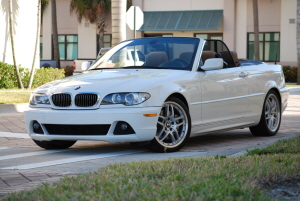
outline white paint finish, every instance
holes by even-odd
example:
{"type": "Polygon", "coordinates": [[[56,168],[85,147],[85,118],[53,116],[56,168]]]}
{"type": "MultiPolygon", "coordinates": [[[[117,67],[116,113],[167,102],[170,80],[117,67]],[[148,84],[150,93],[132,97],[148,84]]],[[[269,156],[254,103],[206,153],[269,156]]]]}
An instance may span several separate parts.
{"type": "Polygon", "coordinates": [[[150,0],[144,0],[144,11],[172,11],[193,10],[223,10],[224,0],[220,0],[206,1],[204,2],[200,0],[150,0]]]}
{"type": "Polygon", "coordinates": [[[55,153],[69,151],[76,150],[74,149],[62,149],[64,150],[60,149],[62,150],[50,150],[35,152],[24,153],[20,154],[8,155],[4,156],[0,156],[0,161],[5,160],[13,159],[17,158],[21,158],[34,156],[50,154],[55,153]]]}
{"type": "MultiPolygon", "coordinates": [[[[27,68],[31,68],[34,55],[34,50],[36,38],[37,21],[37,17],[38,9],[37,11],[38,0],[26,1],[18,0],[12,0],[12,10],[13,22],[14,36],[15,56],[17,65],[23,67],[27,68]]],[[[1,26],[0,37],[0,61],[6,63],[13,64],[13,61],[11,43],[9,34],[8,7],[8,1],[2,0],[0,6],[0,22],[1,26]]],[[[36,68],[39,67],[39,47],[36,53],[36,60],[34,65],[36,68]]]]}
{"type": "Polygon", "coordinates": [[[132,154],[139,153],[141,152],[127,151],[121,151],[119,152],[105,153],[101,154],[91,155],[79,157],[64,159],[46,162],[37,163],[25,165],[8,167],[0,168],[0,169],[4,169],[8,170],[13,169],[22,170],[38,168],[46,167],[51,166],[66,164],[70,163],[79,162],[85,161],[98,159],[110,157],[114,157],[119,156],[132,154]]]}
{"type": "Polygon", "coordinates": [[[280,62],[284,62],[289,65],[293,66],[297,66],[296,62],[294,61],[297,61],[297,47],[296,36],[297,32],[296,30],[297,28],[297,24],[289,24],[289,19],[295,19],[297,20],[296,12],[292,12],[290,11],[296,10],[297,5],[297,1],[296,0],[292,0],[286,1],[282,0],[281,5],[281,13],[286,13],[283,15],[281,15],[280,39],[280,62]]]}
{"type": "Polygon", "coordinates": [[[247,20],[247,0],[239,0],[237,1],[236,2],[236,17],[237,15],[235,22],[236,20],[236,32],[235,37],[236,35],[235,41],[236,39],[235,45],[235,49],[231,49],[234,50],[238,53],[238,58],[247,58],[247,24],[245,23],[247,20]]]}
{"type": "Polygon", "coordinates": [[[23,133],[18,133],[4,132],[0,132],[0,137],[4,137],[15,138],[31,138],[27,135],[29,134],[23,133]]]}
{"type": "MultiPolygon", "coordinates": [[[[287,2],[285,1],[290,1],[291,0],[260,0],[258,1],[259,19],[259,31],[262,32],[279,32],[281,24],[280,25],[281,8],[280,10],[281,5],[281,1],[287,2]]],[[[247,32],[254,32],[253,21],[253,7],[252,0],[247,0],[247,23],[247,32]]],[[[286,13],[282,13],[283,15],[286,13]]]]}
{"type": "Polygon", "coordinates": [[[82,23],[78,23],[78,58],[81,59],[91,59],[95,60],[95,59],[97,55],[96,50],[98,41],[97,40],[97,28],[95,24],[89,24],[89,27],[85,27],[85,23],[90,23],[86,20],[84,19],[83,18],[82,23]]]}

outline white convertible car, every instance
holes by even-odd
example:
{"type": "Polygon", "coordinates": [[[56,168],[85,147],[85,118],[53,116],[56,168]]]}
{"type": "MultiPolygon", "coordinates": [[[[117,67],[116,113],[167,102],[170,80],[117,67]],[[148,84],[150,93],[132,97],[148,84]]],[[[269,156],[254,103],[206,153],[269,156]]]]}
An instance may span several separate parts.
{"type": "Polygon", "coordinates": [[[289,92],[285,85],[284,76],[280,65],[268,65],[258,61],[254,66],[246,62],[239,63],[236,53],[228,50],[227,46],[220,40],[207,40],[196,38],[174,37],[164,37],[162,38],[146,38],[124,41],[113,48],[100,58],[86,71],[82,74],[54,81],[37,88],[31,95],[30,106],[25,113],[27,131],[36,144],[45,149],[59,149],[71,147],[77,140],[94,140],[110,142],[130,142],[147,146],[150,150],[158,152],[169,152],[176,151],[183,147],[189,137],[215,132],[249,127],[252,134],[256,136],[274,136],[278,131],[280,126],[282,113],[286,109],[289,92]]]}

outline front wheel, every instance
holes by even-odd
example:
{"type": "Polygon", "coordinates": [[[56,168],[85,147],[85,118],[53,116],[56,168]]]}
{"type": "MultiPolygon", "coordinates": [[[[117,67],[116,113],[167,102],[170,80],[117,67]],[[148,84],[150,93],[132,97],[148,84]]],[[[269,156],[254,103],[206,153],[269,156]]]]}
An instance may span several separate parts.
{"type": "Polygon", "coordinates": [[[267,95],[264,103],[260,121],[258,125],[249,128],[252,134],[256,136],[272,136],[276,135],[280,127],[281,119],[281,105],[279,101],[280,100],[278,95],[275,91],[271,90],[272,91],[269,91],[267,95]]]}
{"type": "Polygon", "coordinates": [[[33,140],[36,144],[42,148],[47,149],[65,149],[70,147],[76,143],[76,141],[57,140],[47,141],[42,141],[34,140],[33,138],[33,140]]]}
{"type": "Polygon", "coordinates": [[[183,147],[190,135],[191,127],[191,120],[188,109],[184,103],[180,99],[173,97],[169,97],[163,105],[158,119],[157,126],[157,130],[156,134],[154,138],[147,147],[149,150],[157,152],[172,152],[177,151],[183,147]]]}

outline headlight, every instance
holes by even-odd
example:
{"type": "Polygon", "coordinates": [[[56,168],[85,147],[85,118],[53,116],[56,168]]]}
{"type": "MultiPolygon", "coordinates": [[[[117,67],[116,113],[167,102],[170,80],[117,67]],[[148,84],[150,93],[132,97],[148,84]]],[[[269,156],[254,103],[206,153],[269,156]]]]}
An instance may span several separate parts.
{"type": "Polygon", "coordinates": [[[110,94],[105,97],[104,98],[101,103],[101,105],[116,104],[121,104],[129,106],[132,105],[136,105],[141,103],[149,99],[150,98],[150,94],[146,93],[113,93],[115,94],[110,94]]]}
{"type": "Polygon", "coordinates": [[[46,94],[42,94],[36,93],[38,94],[32,94],[30,98],[30,105],[45,104],[50,104],[50,101],[47,95],[46,94]]]}

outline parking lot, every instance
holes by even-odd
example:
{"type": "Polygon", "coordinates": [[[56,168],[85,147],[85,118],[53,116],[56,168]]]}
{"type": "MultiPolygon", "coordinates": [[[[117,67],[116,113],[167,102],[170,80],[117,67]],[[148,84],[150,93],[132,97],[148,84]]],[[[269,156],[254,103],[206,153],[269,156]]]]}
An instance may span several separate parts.
{"type": "Polygon", "coordinates": [[[245,153],[245,150],[257,147],[261,147],[274,142],[280,139],[292,137],[300,134],[300,88],[293,88],[290,92],[288,107],[283,115],[280,131],[276,136],[268,137],[256,137],[252,135],[248,129],[242,129],[231,131],[223,132],[190,138],[185,147],[178,152],[172,153],[153,153],[142,147],[134,147],[127,143],[110,144],[105,142],[83,141],[79,141],[69,149],[65,150],[45,150],[38,147],[27,135],[22,113],[18,113],[0,114],[0,197],[10,192],[17,191],[34,187],[42,182],[54,181],[66,175],[74,175],[90,171],[94,171],[101,167],[114,163],[119,163],[142,160],[147,160],[164,159],[178,157],[194,157],[201,156],[230,155],[234,156],[245,153]]]}

